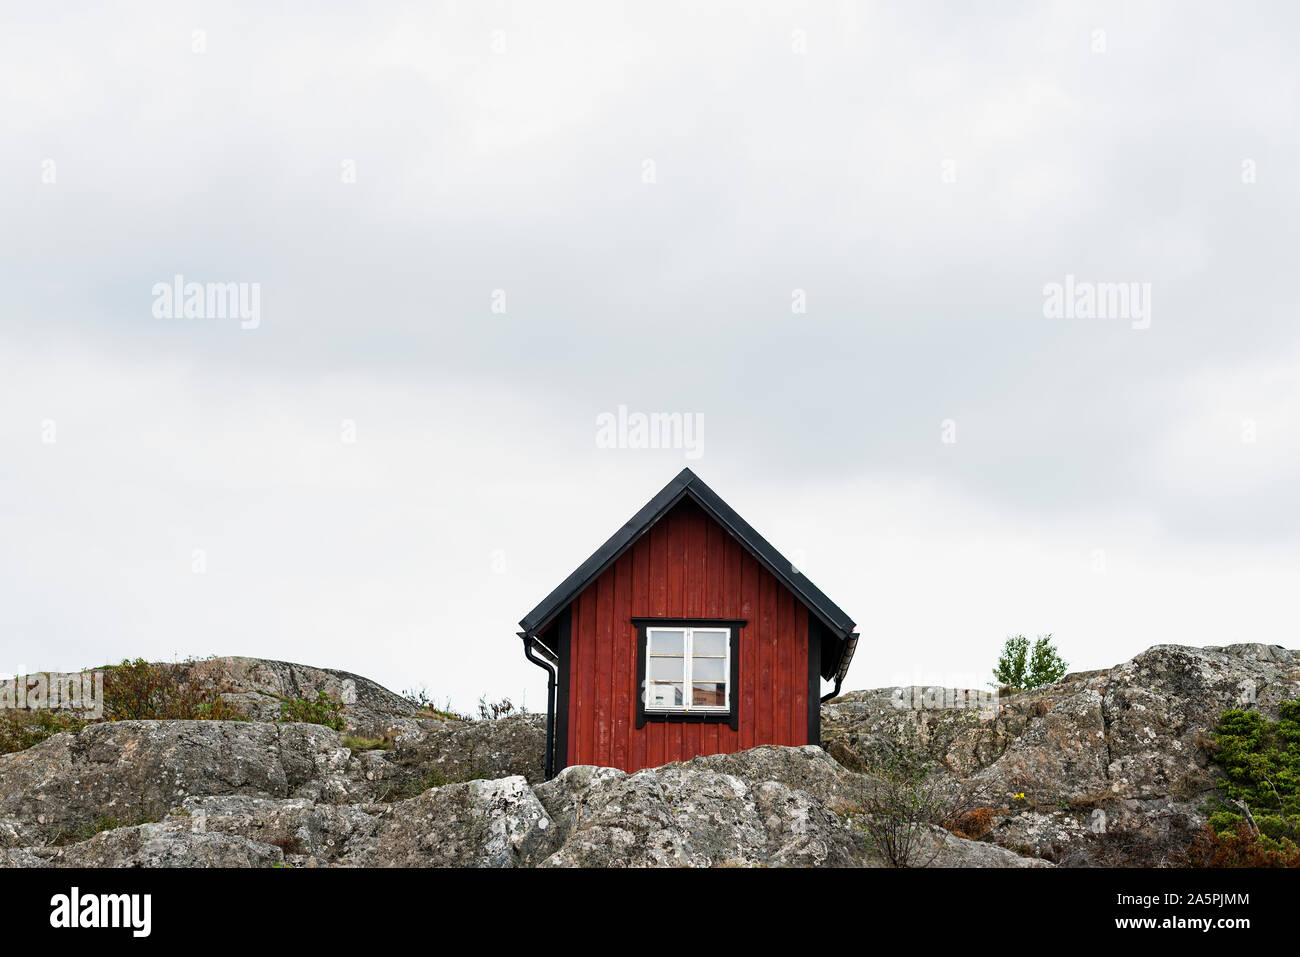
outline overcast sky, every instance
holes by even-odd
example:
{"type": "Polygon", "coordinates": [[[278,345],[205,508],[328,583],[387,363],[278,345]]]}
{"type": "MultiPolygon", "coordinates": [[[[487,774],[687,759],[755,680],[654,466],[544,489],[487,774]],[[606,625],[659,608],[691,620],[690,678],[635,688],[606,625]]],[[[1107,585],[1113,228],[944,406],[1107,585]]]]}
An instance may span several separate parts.
{"type": "Polygon", "coordinates": [[[544,708],[544,676],[521,655],[517,620],[687,464],[855,618],[863,637],[847,685],[983,684],[1007,634],[1052,632],[1073,669],[1108,667],[1156,643],[1270,642],[1294,646],[1300,558],[1300,294],[1297,290],[1300,149],[1295,4],[1093,3],[960,4],[886,3],[169,3],[6,5],[0,35],[0,672],[78,668],[120,659],[245,654],[346,669],[468,709],[485,692],[544,708]],[[704,427],[697,448],[599,448],[596,419],[619,409],[683,413],[704,427]],[[169,315],[155,288],[185,282],[257,284],[256,319],[169,315]],[[1132,282],[1145,315],[1049,316],[1047,287],[1132,282]]]}

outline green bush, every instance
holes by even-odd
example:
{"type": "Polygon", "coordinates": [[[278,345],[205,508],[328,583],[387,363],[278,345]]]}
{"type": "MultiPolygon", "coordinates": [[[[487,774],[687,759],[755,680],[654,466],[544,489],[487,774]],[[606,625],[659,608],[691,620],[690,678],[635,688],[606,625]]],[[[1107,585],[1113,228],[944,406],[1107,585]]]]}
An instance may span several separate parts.
{"type": "Polygon", "coordinates": [[[344,704],[340,699],[330,696],[323,690],[318,690],[315,700],[300,698],[288,698],[282,702],[280,720],[286,722],[303,722],[321,725],[343,731],[345,724],[342,714],[344,704]]]}
{"type": "Polygon", "coordinates": [[[998,683],[1014,689],[1031,689],[1052,684],[1060,680],[1067,672],[1068,663],[1062,658],[1052,642],[1051,635],[1039,635],[1031,647],[1028,639],[1023,635],[1015,635],[1006,640],[993,674],[998,683]]]}
{"type": "Polygon", "coordinates": [[[77,732],[87,726],[87,721],[67,712],[52,710],[19,711],[6,709],[0,712],[0,754],[16,752],[31,747],[60,732],[77,732]]]}
{"type": "Polygon", "coordinates": [[[1261,846],[1267,850],[1293,854],[1300,843],[1300,704],[1300,699],[1279,704],[1279,719],[1271,722],[1258,712],[1232,709],[1223,712],[1213,736],[1216,746],[1216,759],[1225,769],[1225,778],[1218,782],[1231,802],[1244,802],[1249,814],[1242,812],[1239,805],[1218,810],[1209,816],[1210,828],[1221,837],[1236,835],[1243,826],[1249,827],[1252,818],[1261,846]]]}
{"type": "Polygon", "coordinates": [[[238,708],[225,701],[216,690],[181,681],[182,666],[169,663],[151,663],[138,658],[133,660],[123,660],[121,665],[105,667],[104,694],[105,716],[110,721],[151,719],[170,720],[249,720],[238,708]]]}
{"type": "Polygon", "coordinates": [[[96,669],[104,672],[103,699],[104,719],[88,719],[77,713],[55,710],[17,710],[0,712],[0,753],[9,753],[29,748],[60,732],[76,732],[99,720],[113,721],[147,719],[178,720],[249,720],[239,709],[225,701],[215,689],[203,688],[181,681],[182,665],[166,663],[152,663],[139,658],[96,669]]]}

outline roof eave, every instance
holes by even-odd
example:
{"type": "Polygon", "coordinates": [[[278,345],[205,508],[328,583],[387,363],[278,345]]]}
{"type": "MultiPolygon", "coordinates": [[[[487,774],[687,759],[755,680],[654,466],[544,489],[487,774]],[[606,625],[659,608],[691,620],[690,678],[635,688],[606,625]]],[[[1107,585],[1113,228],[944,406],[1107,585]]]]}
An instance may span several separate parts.
{"type": "MultiPolygon", "coordinates": [[[[848,642],[853,634],[854,622],[804,575],[796,569],[760,534],[688,468],[684,469],[527,615],[520,622],[522,633],[529,636],[537,635],[594,580],[610,566],[668,511],[687,495],[792,592],[839,640],[848,642]]],[[[845,667],[851,655],[851,648],[843,661],[845,667]]]]}
{"type": "Polygon", "coordinates": [[[687,469],[680,473],[559,585],[518,623],[524,633],[532,637],[541,631],[597,577],[685,495],[687,469]]]}

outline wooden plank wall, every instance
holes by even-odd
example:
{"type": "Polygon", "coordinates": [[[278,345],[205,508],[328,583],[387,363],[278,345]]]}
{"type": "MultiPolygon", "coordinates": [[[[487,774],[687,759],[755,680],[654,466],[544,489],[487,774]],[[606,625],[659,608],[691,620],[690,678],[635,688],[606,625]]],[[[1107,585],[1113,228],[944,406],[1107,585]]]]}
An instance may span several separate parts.
{"type": "Polygon", "coordinates": [[[689,498],[661,519],[572,603],[567,763],[610,766],[632,771],[698,755],[742,750],[759,744],[800,745],[808,743],[808,614],[804,605],[689,498]],[[740,636],[739,729],[720,723],[671,723],[649,720],[641,730],[635,728],[636,695],[640,693],[634,617],[708,618],[747,619],[740,636]]]}

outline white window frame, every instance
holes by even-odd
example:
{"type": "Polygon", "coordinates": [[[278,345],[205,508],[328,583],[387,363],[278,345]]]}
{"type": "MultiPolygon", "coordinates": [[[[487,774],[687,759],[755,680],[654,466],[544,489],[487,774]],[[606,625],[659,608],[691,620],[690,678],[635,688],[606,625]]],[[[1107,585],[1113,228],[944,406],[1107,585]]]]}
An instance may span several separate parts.
{"type": "MultiPolygon", "coordinates": [[[[730,625],[702,624],[698,626],[647,626],[646,633],[645,672],[643,676],[646,714],[699,713],[727,714],[731,712],[732,697],[731,662],[733,632],[730,625]],[[708,632],[723,635],[724,654],[720,656],[705,655],[699,657],[723,660],[724,705],[692,705],[694,691],[693,687],[694,631],[708,632]],[[650,705],[652,684],[674,684],[678,682],[650,679],[652,659],[656,657],[676,658],[676,655],[655,655],[654,650],[654,636],[656,632],[683,633],[683,676],[682,680],[684,704],[680,705],[650,705]]],[[[715,679],[700,679],[717,684],[715,679]]]]}

